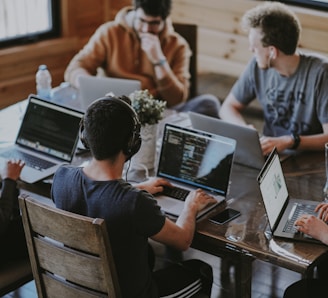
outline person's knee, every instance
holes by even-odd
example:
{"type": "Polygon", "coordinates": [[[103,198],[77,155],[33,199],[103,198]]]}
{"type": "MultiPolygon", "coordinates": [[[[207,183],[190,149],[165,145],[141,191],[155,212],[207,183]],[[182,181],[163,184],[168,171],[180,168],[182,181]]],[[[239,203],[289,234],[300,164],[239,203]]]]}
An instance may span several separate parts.
{"type": "Polygon", "coordinates": [[[212,266],[205,262],[197,259],[191,259],[183,262],[183,266],[189,270],[196,273],[197,272],[201,279],[202,283],[202,292],[210,296],[212,288],[213,280],[213,271],[212,266]]]}
{"type": "Polygon", "coordinates": [[[293,297],[302,298],[313,298],[311,297],[321,298],[326,297],[325,282],[323,282],[318,279],[303,279],[294,283],[287,287],[287,289],[285,290],[283,298],[295,298],[293,297]]]}
{"type": "Polygon", "coordinates": [[[191,99],[184,104],[179,106],[176,111],[182,112],[186,112],[190,111],[194,112],[217,118],[219,118],[219,112],[221,105],[219,99],[215,96],[211,94],[202,94],[191,99]]]}

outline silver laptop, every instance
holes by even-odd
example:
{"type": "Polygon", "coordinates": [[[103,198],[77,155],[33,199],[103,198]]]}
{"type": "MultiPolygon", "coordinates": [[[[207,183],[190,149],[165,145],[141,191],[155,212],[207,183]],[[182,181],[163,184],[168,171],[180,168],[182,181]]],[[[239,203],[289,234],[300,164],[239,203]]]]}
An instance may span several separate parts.
{"type": "Polygon", "coordinates": [[[129,95],[133,92],[141,89],[141,85],[140,81],[136,80],[118,78],[114,78],[94,76],[82,76],[78,78],[79,82],[79,95],[81,102],[81,108],[84,112],[90,104],[95,100],[104,96],[109,93],[112,93],[116,96],[129,95]]]}
{"type": "Polygon", "coordinates": [[[262,196],[264,205],[267,215],[271,232],[273,236],[286,238],[310,242],[320,243],[320,241],[302,233],[298,232],[294,224],[296,219],[303,214],[311,214],[316,215],[314,211],[319,202],[315,201],[300,199],[290,198],[288,192],[280,160],[276,149],[274,148],[265,163],[257,178],[262,196]]]}
{"type": "Polygon", "coordinates": [[[253,129],[237,125],[212,117],[192,112],[188,112],[190,119],[193,128],[213,133],[235,139],[237,142],[236,152],[235,155],[234,162],[240,164],[257,169],[261,169],[264,163],[265,159],[263,155],[259,139],[259,136],[257,131],[253,129]]]}
{"type": "Polygon", "coordinates": [[[74,155],[78,139],[79,131],[79,124],[83,113],[56,104],[39,98],[35,95],[29,95],[28,104],[18,133],[14,145],[6,148],[2,148],[0,152],[0,163],[4,163],[7,160],[13,158],[24,160],[26,164],[23,168],[20,179],[28,183],[33,183],[46,178],[54,173],[60,165],[71,162],[74,155]]]}
{"type": "Polygon", "coordinates": [[[170,181],[176,188],[168,188],[162,193],[157,195],[158,203],[167,214],[174,216],[179,216],[183,208],[186,195],[192,190],[199,188],[204,190],[216,198],[218,204],[214,204],[199,212],[197,219],[225,200],[229,188],[230,176],[236,144],[235,140],[210,133],[184,128],[170,124],[166,124],[164,128],[162,144],[157,170],[157,177],[161,177],[170,181]]]}

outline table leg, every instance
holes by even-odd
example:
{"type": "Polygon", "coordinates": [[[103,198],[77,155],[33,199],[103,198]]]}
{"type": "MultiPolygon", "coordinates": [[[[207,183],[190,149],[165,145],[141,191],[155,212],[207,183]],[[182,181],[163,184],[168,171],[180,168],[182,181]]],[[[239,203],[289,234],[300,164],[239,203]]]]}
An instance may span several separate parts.
{"type": "Polygon", "coordinates": [[[236,285],[235,294],[236,297],[245,298],[250,298],[251,296],[252,274],[252,263],[254,259],[250,257],[245,256],[241,256],[239,260],[239,262],[235,262],[235,281],[236,285]]]}

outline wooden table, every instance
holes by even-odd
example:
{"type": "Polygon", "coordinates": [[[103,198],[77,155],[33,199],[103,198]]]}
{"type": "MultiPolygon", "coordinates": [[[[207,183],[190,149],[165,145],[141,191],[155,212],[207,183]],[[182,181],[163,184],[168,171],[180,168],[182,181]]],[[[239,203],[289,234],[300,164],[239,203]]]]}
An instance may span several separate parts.
{"type": "MultiPolygon", "coordinates": [[[[200,250],[214,255],[223,258],[223,264],[231,264],[235,267],[236,297],[251,297],[252,262],[256,259],[268,262],[300,273],[305,277],[312,274],[312,270],[320,259],[327,257],[328,247],[321,245],[290,241],[281,239],[273,239],[268,232],[268,223],[256,178],[259,171],[253,169],[234,164],[231,177],[230,191],[226,202],[216,208],[202,220],[197,223],[197,229],[192,246],[200,250]],[[241,216],[224,225],[217,225],[208,221],[208,217],[228,206],[241,211],[241,216]]],[[[318,201],[322,200],[322,191],[325,181],[324,151],[321,152],[307,152],[290,157],[282,163],[290,195],[296,197],[310,199],[318,201]]],[[[0,145],[4,146],[13,141],[17,132],[26,103],[23,102],[0,111],[0,145]]],[[[20,183],[20,189],[50,198],[51,179],[33,184],[20,183]]],[[[88,154],[75,156],[73,164],[78,165],[89,158],[88,154]]],[[[133,176],[142,179],[140,175],[132,172],[128,177],[133,176]]],[[[181,121],[185,124],[186,119],[182,116],[181,121]]]]}
{"type": "MultiPolygon", "coordinates": [[[[320,259],[327,257],[328,247],[321,245],[299,242],[271,237],[265,212],[256,178],[258,171],[245,167],[234,165],[232,172],[230,193],[226,205],[241,211],[242,215],[229,223],[221,226],[212,223],[205,219],[197,224],[197,231],[192,246],[203,251],[223,258],[225,264],[231,264],[235,266],[236,297],[251,297],[252,262],[256,259],[265,261],[301,273],[304,277],[312,275],[314,267],[320,259]]],[[[290,157],[282,163],[289,192],[292,197],[321,201],[323,186],[325,182],[325,175],[324,152],[307,152],[290,157]]]]}

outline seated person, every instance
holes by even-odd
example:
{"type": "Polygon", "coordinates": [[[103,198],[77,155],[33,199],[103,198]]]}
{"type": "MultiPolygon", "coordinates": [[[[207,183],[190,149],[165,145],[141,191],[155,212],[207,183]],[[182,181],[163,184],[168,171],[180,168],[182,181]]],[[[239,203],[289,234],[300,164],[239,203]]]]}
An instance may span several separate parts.
{"type": "MultiPolygon", "coordinates": [[[[326,283],[328,275],[328,266],[327,260],[323,260],[317,267],[318,271],[318,279],[303,279],[293,284],[287,288],[284,294],[284,298],[292,298],[296,297],[301,298],[313,298],[311,297],[322,298],[327,297],[326,283]]],[[[319,212],[318,218],[312,215],[302,215],[295,223],[295,224],[300,232],[307,234],[314,238],[319,240],[324,244],[328,245],[328,203],[320,203],[316,208],[316,212],[319,212]]]]}
{"type": "Polygon", "coordinates": [[[58,169],[54,176],[51,195],[57,207],[65,210],[92,217],[105,218],[118,274],[119,283],[124,297],[162,297],[168,295],[172,297],[181,297],[178,293],[190,285],[193,292],[200,285],[206,293],[210,295],[212,283],[212,267],[199,260],[190,260],[153,272],[150,263],[148,238],[180,250],[188,249],[192,241],[195,230],[196,218],[197,213],[209,204],[217,202],[213,198],[200,189],[191,193],[185,201],[185,208],[175,223],[164,216],[155,198],[151,195],[163,191],[163,185],[171,186],[169,182],[163,179],[153,179],[140,184],[137,189],[121,178],[124,165],[140,148],[140,125],[137,115],[128,103],[129,99],[124,96],[123,98],[111,97],[100,98],[89,106],[81,123],[81,140],[91,153],[93,159],[84,167],[74,167],[70,165],[65,165],[58,169]]]}
{"type": "Polygon", "coordinates": [[[280,153],[286,149],[313,150],[324,150],[324,145],[328,140],[328,59],[317,55],[300,53],[297,49],[301,28],[298,18],[286,5],[276,2],[269,2],[258,6],[246,12],[242,20],[242,25],[248,33],[250,48],[254,55],[243,74],[236,82],[222,105],[220,112],[220,118],[237,124],[247,125],[242,116],[242,112],[250,102],[257,98],[264,112],[264,124],[263,135],[260,140],[263,154],[268,155],[275,146],[280,153]]]}
{"type": "Polygon", "coordinates": [[[25,164],[19,160],[9,160],[1,170],[2,184],[0,202],[0,235],[3,240],[0,246],[0,264],[4,262],[19,259],[24,257],[28,257],[28,253],[25,238],[25,236],[19,209],[18,200],[19,191],[17,187],[17,180],[25,164]]]}
{"type": "Polygon", "coordinates": [[[193,111],[217,117],[220,103],[217,97],[209,94],[199,96],[186,102],[188,98],[190,79],[189,67],[191,52],[188,44],[184,38],[174,31],[171,21],[168,17],[171,10],[171,0],[134,0],[134,7],[127,7],[119,11],[114,21],[108,22],[99,27],[82,50],[73,57],[65,72],[65,80],[71,83],[75,87],[79,88],[78,77],[85,75],[96,75],[99,67],[103,70],[106,76],[119,78],[134,79],[141,81],[142,89],[147,89],[157,99],[166,100],[168,108],[172,108],[181,111],[193,111]]]}

